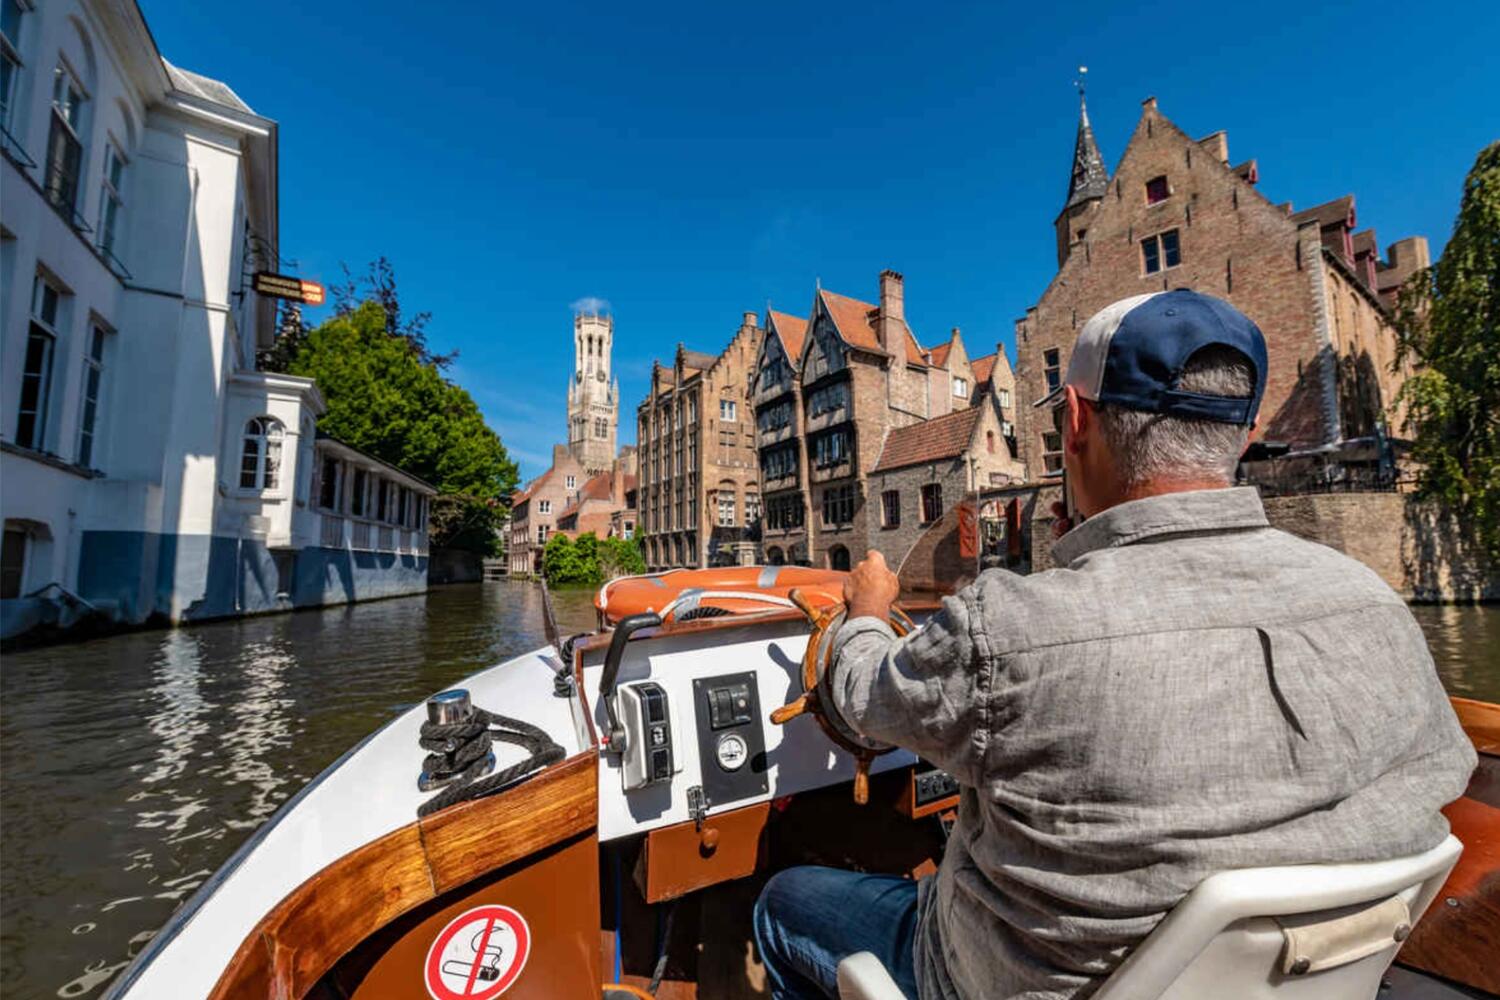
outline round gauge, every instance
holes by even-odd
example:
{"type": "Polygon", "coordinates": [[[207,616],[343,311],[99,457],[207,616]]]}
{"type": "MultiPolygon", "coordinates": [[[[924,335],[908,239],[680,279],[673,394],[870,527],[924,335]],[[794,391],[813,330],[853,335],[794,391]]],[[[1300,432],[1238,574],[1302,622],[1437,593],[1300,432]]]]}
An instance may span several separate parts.
{"type": "Polygon", "coordinates": [[[721,768],[727,771],[735,771],[743,765],[748,756],[748,747],[746,741],[736,733],[729,733],[720,738],[716,747],[716,758],[721,768]]]}

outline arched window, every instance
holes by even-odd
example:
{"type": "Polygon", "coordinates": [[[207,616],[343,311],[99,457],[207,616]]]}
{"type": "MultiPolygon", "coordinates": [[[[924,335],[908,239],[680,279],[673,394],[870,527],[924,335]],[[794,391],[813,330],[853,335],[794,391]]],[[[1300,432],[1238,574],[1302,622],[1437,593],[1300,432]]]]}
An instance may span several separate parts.
{"type": "Polygon", "coordinates": [[[256,417],[247,422],[244,433],[240,482],[240,489],[272,491],[278,489],[284,433],[283,425],[272,417],[256,417]]]}
{"type": "Polygon", "coordinates": [[[836,545],[830,549],[828,555],[830,568],[834,570],[849,571],[850,567],[850,556],[849,551],[844,545],[836,545]]]}
{"type": "Polygon", "coordinates": [[[781,548],[773,546],[767,550],[766,557],[767,564],[774,566],[784,565],[785,561],[783,550],[781,548]]]}
{"type": "Polygon", "coordinates": [[[996,449],[995,440],[995,435],[993,431],[986,431],[987,452],[994,455],[996,449]]]}

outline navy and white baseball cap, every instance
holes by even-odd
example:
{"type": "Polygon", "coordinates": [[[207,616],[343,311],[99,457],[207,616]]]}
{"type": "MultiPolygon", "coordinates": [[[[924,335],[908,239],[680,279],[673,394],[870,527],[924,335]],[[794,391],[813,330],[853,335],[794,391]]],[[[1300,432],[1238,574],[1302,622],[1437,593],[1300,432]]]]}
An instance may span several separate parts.
{"type": "Polygon", "coordinates": [[[1266,385],[1267,352],[1263,334],[1249,318],[1222,299],[1185,289],[1137,295],[1116,302],[1092,316],[1078,333],[1064,380],[1035,406],[1058,405],[1071,384],[1084,399],[1137,410],[1248,426],[1253,423],[1266,385]],[[1243,354],[1254,370],[1254,388],[1250,398],[1237,398],[1181,391],[1176,385],[1189,358],[1200,349],[1212,346],[1228,347],[1243,354]]]}

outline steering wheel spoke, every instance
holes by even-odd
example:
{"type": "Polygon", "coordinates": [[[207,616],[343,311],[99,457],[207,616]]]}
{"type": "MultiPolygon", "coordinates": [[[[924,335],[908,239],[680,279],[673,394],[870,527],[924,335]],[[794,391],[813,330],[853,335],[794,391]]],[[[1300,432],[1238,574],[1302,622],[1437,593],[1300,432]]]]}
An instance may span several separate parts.
{"type": "MultiPolygon", "coordinates": [[[[839,602],[819,607],[802,590],[794,589],[787,596],[807,619],[811,628],[802,664],[802,693],[786,705],[772,711],[769,718],[773,724],[782,725],[803,714],[811,715],[833,744],[853,755],[856,765],[853,789],[854,802],[862,805],[868,801],[869,772],[873,758],[896,748],[892,747],[879,748],[863,745],[850,738],[831,718],[819,695],[819,685],[832,653],[834,634],[845,618],[846,606],[839,602]]],[[[898,636],[909,634],[915,627],[909,616],[897,606],[892,606],[889,624],[898,636]]]]}

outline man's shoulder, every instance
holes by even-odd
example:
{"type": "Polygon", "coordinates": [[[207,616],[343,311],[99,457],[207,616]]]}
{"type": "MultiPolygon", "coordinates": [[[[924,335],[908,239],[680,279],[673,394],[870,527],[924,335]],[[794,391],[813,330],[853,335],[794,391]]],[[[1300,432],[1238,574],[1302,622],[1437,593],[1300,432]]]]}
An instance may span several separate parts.
{"type": "Polygon", "coordinates": [[[1312,613],[1333,614],[1377,605],[1406,606],[1402,598],[1370,567],[1334,549],[1281,530],[1267,527],[1221,535],[1194,535],[1092,551],[1067,566],[1024,575],[1001,569],[987,570],[962,594],[978,629],[987,633],[992,652],[1014,652],[1115,638],[1125,634],[1154,631],[1161,627],[1186,630],[1258,625],[1312,613]]]}

